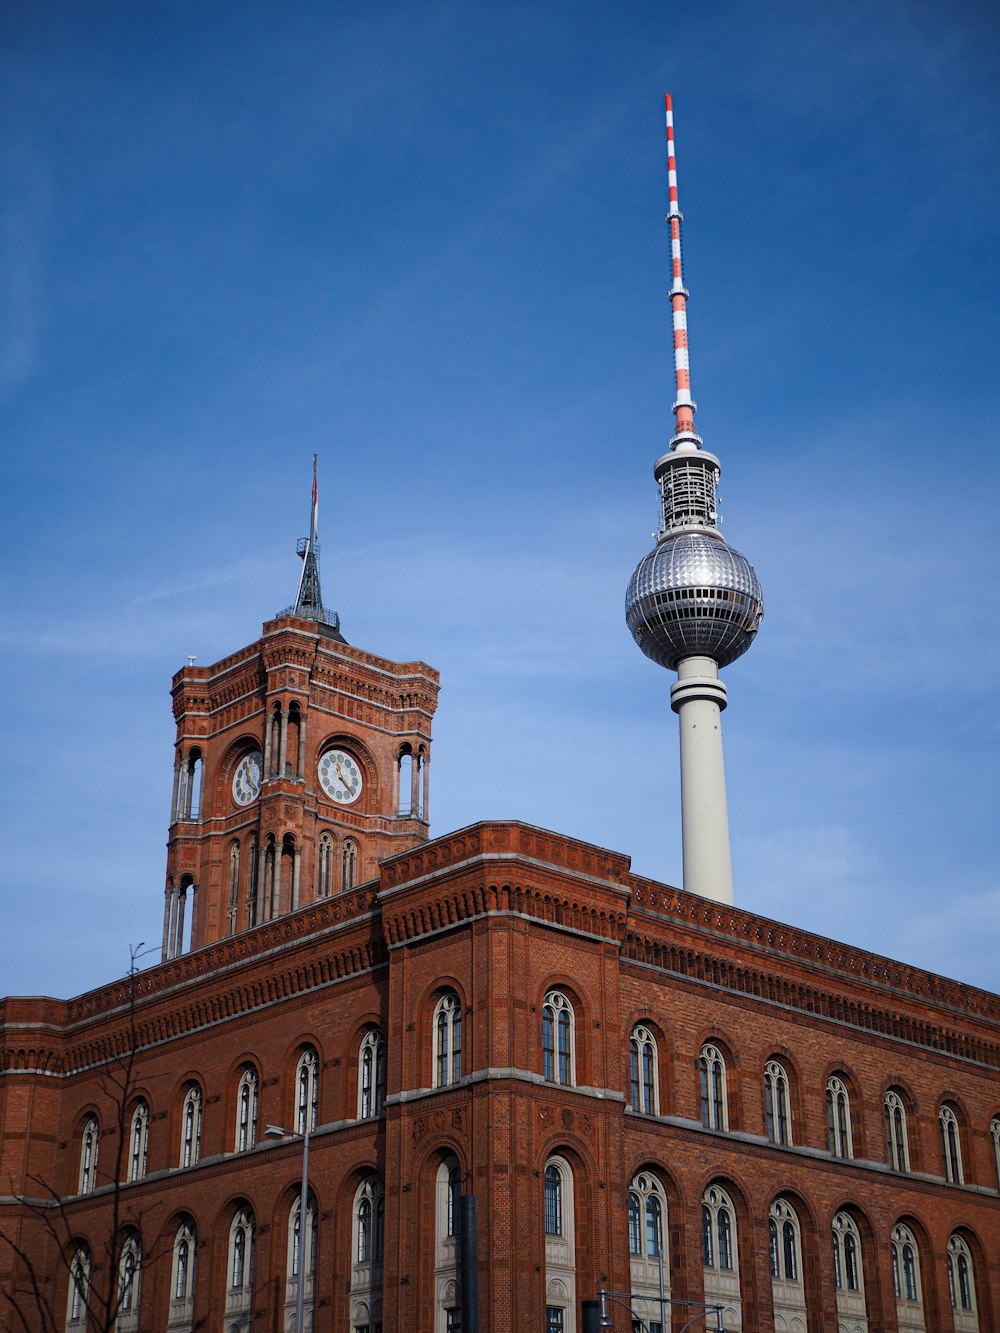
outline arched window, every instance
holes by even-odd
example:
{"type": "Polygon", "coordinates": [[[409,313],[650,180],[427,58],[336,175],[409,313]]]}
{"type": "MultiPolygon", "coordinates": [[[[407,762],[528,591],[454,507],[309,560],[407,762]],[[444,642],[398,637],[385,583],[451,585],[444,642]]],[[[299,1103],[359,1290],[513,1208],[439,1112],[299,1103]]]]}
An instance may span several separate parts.
{"type": "Polygon", "coordinates": [[[200,1158],[202,1115],[202,1093],[197,1084],[192,1083],[187,1089],[182,1106],[180,1164],[181,1168],[197,1165],[200,1158]]]}
{"type": "Polygon", "coordinates": [[[131,1330],[138,1326],[141,1279],[141,1263],[142,1259],[141,1242],[137,1232],[128,1231],[119,1256],[116,1330],[131,1330]]]}
{"type": "Polygon", "coordinates": [[[256,833],[251,833],[248,839],[248,865],[246,899],[246,927],[250,928],[256,925],[258,921],[258,899],[260,875],[260,863],[258,838],[256,833]]]}
{"type": "Polygon", "coordinates": [[[450,991],[442,995],[435,1006],[433,1022],[434,1042],[434,1085],[439,1088],[458,1082],[462,1076],[462,1021],[461,1006],[458,996],[450,991]]]}
{"type": "Polygon", "coordinates": [[[853,1144],[849,1096],[843,1079],[834,1074],[827,1080],[826,1095],[826,1107],[829,1151],[834,1156],[844,1158],[853,1158],[853,1144]]]}
{"type": "MultiPolygon", "coordinates": [[[[301,1197],[296,1197],[289,1211],[286,1253],[285,1314],[285,1328],[288,1333],[297,1333],[296,1320],[299,1281],[302,1270],[301,1197]]],[[[303,1294],[303,1311],[306,1327],[312,1327],[315,1295],[315,1280],[318,1242],[316,1199],[310,1190],[307,1197],[304,1289],[303,1294]]]]}
{"type": "Polygon", "coordinates": [[[641,1171],[632,1179],[628,1193],[628,1210],[630,1266],[630,1291],[645,1302],[638,1307],[648,1313],[659,1308],[655,1303],[659,1297],[662,1280],[664,1297],[669,1298],[669,1265],[667,1253],[667,1203],[662,1184],[651,1172],[641,1171]]]}
{"type": "Polygon", "coordinates": [[[917,1243],[911,1230],[905,1224],[897,1224],[893,1230],[891,1246],[891,1259],[894,1289],[896,1298],[897,1320],[900,1330],[923,1330],[925,1326],[923,1316],[919,1253],[917,1243]]]}
{"type": "Polygon", "coordinates": [[[959,1184],[964,1183],[964,1178],[958,1120],[954,1108],[946,1102],[939,1110],[939,1120],[941,1131],[945,1173],[946,1178],[950,1183],[959,1184]]]}
{"type": "Polygon", "coordinates": [[[543,1221],[545,1236],[546,1283],[545,1296],[548,1323],[558,1316],[559,1327],[570,1333],[575,1329],[576,1291],[576,1263],[573,1172],[569,1162],[561,1156],[554,1156],[546,1162],[543,1174],[543,1221]]]}
{"type": "Polygon", "coordinates": [[[75,1333],[86,1328],[90,1296],[92,1263],[90,1249],[84,1242],[77,1242],[70,1265],[66,1326],[67,1333],[75,1333]]]}
{"type": "Polygon", "coordinates": [[[342,870],[341,883],[342,891],[346,892],[352,889],[357,881],[359,856],[358,851],[358,845],[353,839],[347,838],[344,842],[342,852],[342,870]]]}
{"type": "Polygon", "coordinates": [[[358,1119],[367,1119],[379,1116],[383,1110],[385,1095],[386,1058],[384,1037],[379,1029],[371,1029],[362,1040],[359,1057],[358,1084],[358,1119]]]}
{"type": "Polygon", "coordinates": [[[728,1130],[727,1084],[725,1060],[719,1050],[715,1045],[708,1044],[702,1047],[699,1063],[702,1123],[706,1128],[724,1131],[728,1130]]]}
{"type": "Polygon", "coordinates": [[[329,896],[333,890],[333,865],[335,848],[333,835],[328,831],[324,831],[319,838],[317,857],[317,885],[316,894],[317,898],[329,896]]]}
{"type": "Polygon", "coordinates": [[[355,1212],[356,1228],[356,1263],[365,1265],[382,1264],[384,1237],[384,1195],[381,1179],[373,1174],[364,1181],[358,1193],[355,1212]]]}
{"type": "Polygon", "coordinates": [[[705,1191],[702,1201],[702,1254],[705,1302],[724,1304],[727,1312],[727,1327],[738,1328],[742,1326],[741,1300],[735,1210],[731,1199],[726,1191],[718,1185],[712,1185],[705,1191]]]}
{"type": "Polygon", "coordinates": [[[562,1175],[558,1166],[551,1163],[546,1167],[544,1179],[544,1222],[546,1235],[561,1236],[563,1227],[562,1198],[562,1175]]]}
{"type": "Polygon", "coordinates": [[[656,1041],[651,1032],[645,1026],[638,1026],[633,1030],[630,1042],[630,1100],[632,1109],[655,1116],[659,1111],[656,1041]]]}
{"type": "Polygon", "coordinates": [[[542,1010],[542,1050],[543,1076],[548,1081],[568,1086],[575,1082],[574,1013],[571,1003],[561,992],[553,990],[545,995],[542,1010]]]}
{"type": "Polygon", "coordinates": [[[1000,1190],[1000,1117],[994,1117],[991,1121],[990,1129],[993,1152],[995,1172],[997,1180],[997,1186],[1000,1190]]]}
{"type": "Polygon", "coordinates": [[[801,1286],[801,1248],[798,1217],[792,1205],[785,1199],[779,1197],[771,1206],[769,1216],[770,1251],[772,1279],[776,1279],[774,1295],[776,1310],[779,1305],[785,1309],[791,1302],[798,1310],[802,1305],[801,1297],[782,1289],[792,1283],[801,1286]]]}
{"type": "Polygon", "coordinates": [[[894,1090],[890,1089],[886,1094],[884,1104],[888,1162],[891,1168],[897,1171],[906,1172],[910,1170],[905,1108],[901,1096],[894,1090]]]}
{"type": "Polygon", "coordinates": [[[95,1188],[99,1146],[99,1123],[96,1116],[89,1116],[84,1124],[81,1139],[80,1163],[78,1191],[81,1195],[89,1193],[95,1188]]]}
{"type": "Polygon", "coordinates": [[[131,1183],[145,1178],[147,1168],[149,1112],[147,1102],[140,1100],[134,1109],[131,1120],[129,1145],[128,1179],[131,1183]]]}
{"type": "Polygon", "coordinates": [[[180,1226],[175,1235],[172,1252],[170,1315],[168,1329],[191,1328],[194,1304],[197,1233],[195,1225],[191,1219],[186,1219],[180,1226]]]}
{"type": "Polygon", "coordinates": [[[450,1156],[441,1161],[437,1169],[435,1191],[435,1322],[434,1333],[449,1333],[453,1330],[460,1330],[462,1312],[459,1269],[460,1251],[460,1223],[461,1169],[456,1157],[450,1156]]]}
{"type": "Polygon", "coordinates": [[[257,1071],[253,1066],[247,1065],[242,1071],[237,1089],[235,1152],[247,1152],[256,1145],[257,1138],[259,1086],[257,1071]]]}
{"type": "Polygon", "coordinates": [[[397,761],[397,809],[400,816],[416,815],[418,811],[414,808],[413,792],[414,788],[414,774],[413,770],[414,762],[411,747],[407,744],[401,748],[397,761]]]}
{"type": "Polygon", "coordinates": [[[703,1262],[705,1267],[726,1270],[733,1269],[735,1258],[734,1244],[735,1222],[735,1211],[727,1193],[719,1187],[712,1186],[704,1194],[702,1208],[702,1238],[703,1262]]]}
{"type": "Polygon", "coordinates": [[[950,1296],[956,1333],[978,1333],[979,1323],[971,1253],[965,1240],[956,1233],[950,1237],[947,1250],[947,1259],[950,1296]]]}
{"type": "Polygon", "coordinates": [[[834,1216],[832,1232],[835,1286],[838,1293],[838,1305],[841,1300],[841,1293],[863,1293],[863,1277],[861,1261],[861,1241],[857,1225],[848,1213],[841,1211],[834,1216]]]}
{"type": "Polygon", "coordinates": [[[366,1329],[372,1333],[381,1328],[381,1301],[384,1223],[384,1197],[382,1181],[379,1176],[372,1174],[364,1179],[355,1193],[352,1215],[352,1240],[350,1292],[350,1327],[356,1333],[366,1329]]]}
{"type": "Polygon", "coordinates": [[[310,1046],[302,1051],[296,1066],[296,1132],[303,1135],[307,1126],[311,1132],[316,1129],[318,1110],[318,1059],[316,1051],[310,1046]]]}
{"type": "Polygon", "coordinates": [[[234,934],[238,928],[238,910],[240,867],[240,844],[238,840],[234,840],[230,845],[229,868],[229,884],[227,926],[227,934],[234,934]]]}
{"type": "Polygon", "coordinates": [[[255,1215],[248,1203],[235,1212],[230,1228],[228,1254],[228,1287],[226,1305],[226,1330],[235,1329],[242,1333],[249,1328],[249,1318],[252,1306],[255,1262],[255,1215]],[[234,1315],[238,1321],[234,1324],[229,1322],[234,1315]]]}
{"type": "Polygon", "coordinates": [[[769,1142],[776,1145],[785,1146],[791,1144],[791,1129],[789,1107],[789,1092],[787,1075],[782,1065],[775,1061],[770,1061],[765,1065],[764,1076],[764,1103],[766,1131],[769,1142]]]}

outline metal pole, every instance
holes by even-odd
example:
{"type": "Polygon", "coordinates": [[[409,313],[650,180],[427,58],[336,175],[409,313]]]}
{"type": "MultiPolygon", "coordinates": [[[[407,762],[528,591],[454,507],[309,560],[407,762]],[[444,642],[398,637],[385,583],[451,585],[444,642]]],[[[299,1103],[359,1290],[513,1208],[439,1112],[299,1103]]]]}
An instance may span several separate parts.
{"type": "Polygon", "coordinates": [[[583,1300],[582,1305],[582,1333],[601,1333],[602,1325],[602,1306],[600,1300],[583,1300]]]}
{"type": "Polygon", "coordinates": [[[475,1195],[464,1195],[460,1195],[460,1268],[462,1303],[462,1333],[479,1333],[478,1269],[477,1264],[478,1243],[477,1236],[477,1204],[475,1195]]]}
{"type": "Polygon", "coordinates": [[[299,1268],[296,1298],[296,1333],[305,1333],[304,1318],[304,1294],[307,1264],[307,1230],[308,1176],[309,1141],[309,1109],[307,1105],[304,1121],[302,1173],[300,1196],[299,1234],[299,1268]]]}

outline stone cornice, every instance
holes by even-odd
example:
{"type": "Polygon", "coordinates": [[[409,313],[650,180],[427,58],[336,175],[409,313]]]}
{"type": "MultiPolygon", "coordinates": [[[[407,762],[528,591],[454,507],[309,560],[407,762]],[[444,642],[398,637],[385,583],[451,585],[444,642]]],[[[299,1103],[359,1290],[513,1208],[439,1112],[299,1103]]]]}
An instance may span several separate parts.
{"type": "Polygon", "coordinates": [[[673,921],[739,947],[752,946],[756,957],[766,954],[776,959],[787,959],[828,973],[831,982],[836,978],[869,985],[894,995],[901,993],[924,1005],[950,1009],[965,1017],[974,1016],[994,1024],[1000,1021],[1000,996],[922,970],[731,906],[708,900],[682,890],[633,876],[631,881],[633,905],[652,918],[673,921]]]}

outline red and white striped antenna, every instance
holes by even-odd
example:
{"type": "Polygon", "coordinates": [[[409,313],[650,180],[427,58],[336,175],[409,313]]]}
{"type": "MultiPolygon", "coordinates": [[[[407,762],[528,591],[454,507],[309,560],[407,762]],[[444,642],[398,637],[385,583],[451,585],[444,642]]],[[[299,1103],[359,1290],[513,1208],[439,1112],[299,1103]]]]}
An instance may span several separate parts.
{"type": "Polygon", "coordinates": [[[671,242],[672,282],[670,293],[672,309],[676,398],[672,408],[676,418],[676,428],[670,447],[685,451],[700,447],[702,442],[695,429],[694,416],[696,405],[691,396],[691,390],[686,311],[687,292],[683,282],[681,243],[681,227],[682,215],[679,209],[673,119],[672,94],[665,93],[669,207],[667,213],[671,242]]]}

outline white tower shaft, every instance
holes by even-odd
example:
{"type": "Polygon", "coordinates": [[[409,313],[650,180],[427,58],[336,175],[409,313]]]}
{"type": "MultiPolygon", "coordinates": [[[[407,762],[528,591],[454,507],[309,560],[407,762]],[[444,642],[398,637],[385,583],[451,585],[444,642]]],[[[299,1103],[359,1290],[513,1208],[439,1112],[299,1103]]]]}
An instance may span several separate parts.
{"type": "Polygon", "coordinates": [[[734,898],[720,712],[726,707],[726,687],[719,677],[714,659],[696,655],[678,662],[678,679],[671,689],[671,706],[678,715],[680,737],[683,873],[684,889],[723,903],[733,904],[734,898]]]}

